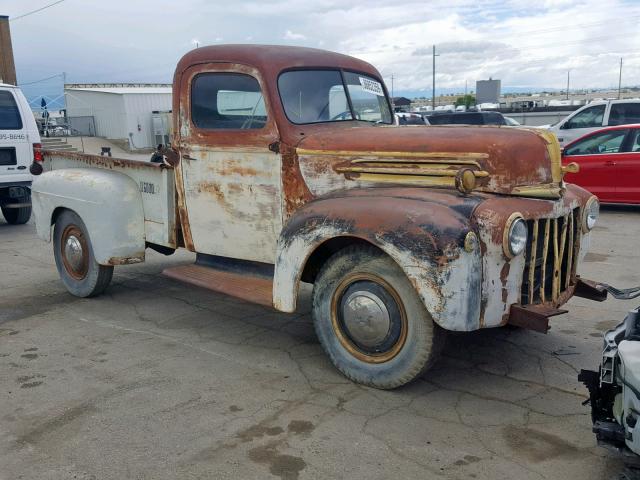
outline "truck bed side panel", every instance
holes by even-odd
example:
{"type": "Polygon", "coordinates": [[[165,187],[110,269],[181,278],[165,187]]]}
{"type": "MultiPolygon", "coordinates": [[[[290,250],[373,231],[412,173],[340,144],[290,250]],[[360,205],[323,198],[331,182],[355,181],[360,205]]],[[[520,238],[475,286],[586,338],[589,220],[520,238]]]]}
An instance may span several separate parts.
{"type": "Polygon", "coordinates": [[[44,151],[45,160],[44,171],[73,168],[92,168],[105,169],[120,172],[132,178],[138,186],[143,201],[145,241],[151,243],[173,248],[177,248],[176,229],[176,208],[174,174],[173,169],[146,162],[70,152],[44,151]]]}

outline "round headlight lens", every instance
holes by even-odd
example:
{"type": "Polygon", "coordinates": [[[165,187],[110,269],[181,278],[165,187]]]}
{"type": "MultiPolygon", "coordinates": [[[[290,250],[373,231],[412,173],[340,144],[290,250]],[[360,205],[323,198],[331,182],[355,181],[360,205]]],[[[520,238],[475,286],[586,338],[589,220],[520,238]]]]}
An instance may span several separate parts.
{"type": "Polygon", "coordinates": [[[599,212],[600,206],[599,202],[596,197],[592,197],[587,204],[586,208],[585,217],[585,226],[587,231],[590,231],[595,225],[599,216],[599,212]]]}
{"type": "Polygon", "coordinates": [[[511,224],[509,228],[508,239],[508,245],[510,256],[516,256],[523,252],[526,248],[528,232],[526,224],[523,218],[516,218],[511,224]]]}

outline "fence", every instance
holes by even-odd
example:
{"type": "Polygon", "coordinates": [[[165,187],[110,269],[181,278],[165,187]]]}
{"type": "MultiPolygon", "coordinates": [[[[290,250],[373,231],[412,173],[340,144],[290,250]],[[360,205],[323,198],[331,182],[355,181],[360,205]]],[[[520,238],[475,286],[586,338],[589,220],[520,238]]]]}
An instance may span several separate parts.
{"type": "Polygon", "coordinates": [[[91,137],[96,136],[95,120],[93,116],[75,116],[73,117],[63,117],[51,119],[48,122],[41,125],[41,134],[46,137],[63,137],[86,136],[91,137]]]}

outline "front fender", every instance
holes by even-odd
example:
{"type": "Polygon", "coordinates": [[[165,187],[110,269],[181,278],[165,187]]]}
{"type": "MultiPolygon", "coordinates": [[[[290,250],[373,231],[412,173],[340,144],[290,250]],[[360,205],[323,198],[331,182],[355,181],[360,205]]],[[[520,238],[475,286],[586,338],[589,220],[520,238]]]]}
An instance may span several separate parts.
{"type": "Polygon", "coordinates": [[[299,282],[307,260],[322,243],[336,237],[356,237],[375,245],[391,257],[403,270],[436,323],[448,330],[467,331],[479,328],[482,273],[479,247],[468,253],[463,247],[465,235],[471,230],[467,213],[455,209],[445,203],[414,198],[384,197],[371,192],[367,195],[357,195],[321,199],[308,203],[291,218],[281,233],[278,244],[274,278],[274,307],[282,311],[291,312],[295,310],[299,282]]]}
{"type": "Polygon", "coordinates": [[[51,227],[55,210],[62,208],[72,210],[80,216],[88,231],[96,260],[101,265],[111,265],[144,262],[145,254],[144,215],[141,195],[137,185],[133,179],[121,173],[103,169],[85,168],[71,168],[49,171],[35,178],[32,187],[32,202],[38,236],[47,242],[51,241],[51,227]]]}

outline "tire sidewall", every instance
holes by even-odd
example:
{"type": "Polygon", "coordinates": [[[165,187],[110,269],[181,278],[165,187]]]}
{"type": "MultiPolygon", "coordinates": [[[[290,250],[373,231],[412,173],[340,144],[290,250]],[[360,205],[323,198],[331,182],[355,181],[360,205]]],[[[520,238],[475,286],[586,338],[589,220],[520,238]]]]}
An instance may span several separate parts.
{"type": "Polygon", "coordinates": [[[437,326],[433,322],[410,282],[397,264],[390,258],[371,249],[347,249],[334,255],[321,271],[314,286],[312,315],[316,332],[323,347],[337,368],[349,378],[357,382],[383,388],[394,388],[410,381],[418,376],[437,352],[434,346],[437,326]],[[383,363],[368,363],[353,356],[342,344],[333,330],[331,306],[333,296],[342,279],[356,273],[365,273],[380,277],[392,286],[401,300],[407,317],[407,335],[404,345],[395,357],[383,363]]]}
{"type": "MultiPolygon", "coordinates": [[[[14,208],[9,209],[9,208],[2,207],[1,210],[5,219],[8,223],[13,225],[24,224],[28,222],[31,216],[32,210],[32,206],[28,206],[24,207],[14,208]]],[[[22,202],[27,203],[31,201],[31,197],[30,193],[21,198],[17,199],[22,202]]]]}
{"type": "Polygon", "coordinates": [[[81,217],[74,212],[68,210],[61,213],[55,222],[53,247],[56,266],[60,277],[66,288],[74,295],[80,297],[88,297],[96,294],[96,287],[99,282],[100,270],[100,266],[95,259],[90,237],[81,217]],[[88,250],[87,255],[89,256],[87,273],[82,280],[78,280],[69,275],[63,263],[61,249],[62,234],[68,225],[75,225],[81,230],[86,239],[88,250]]]}

